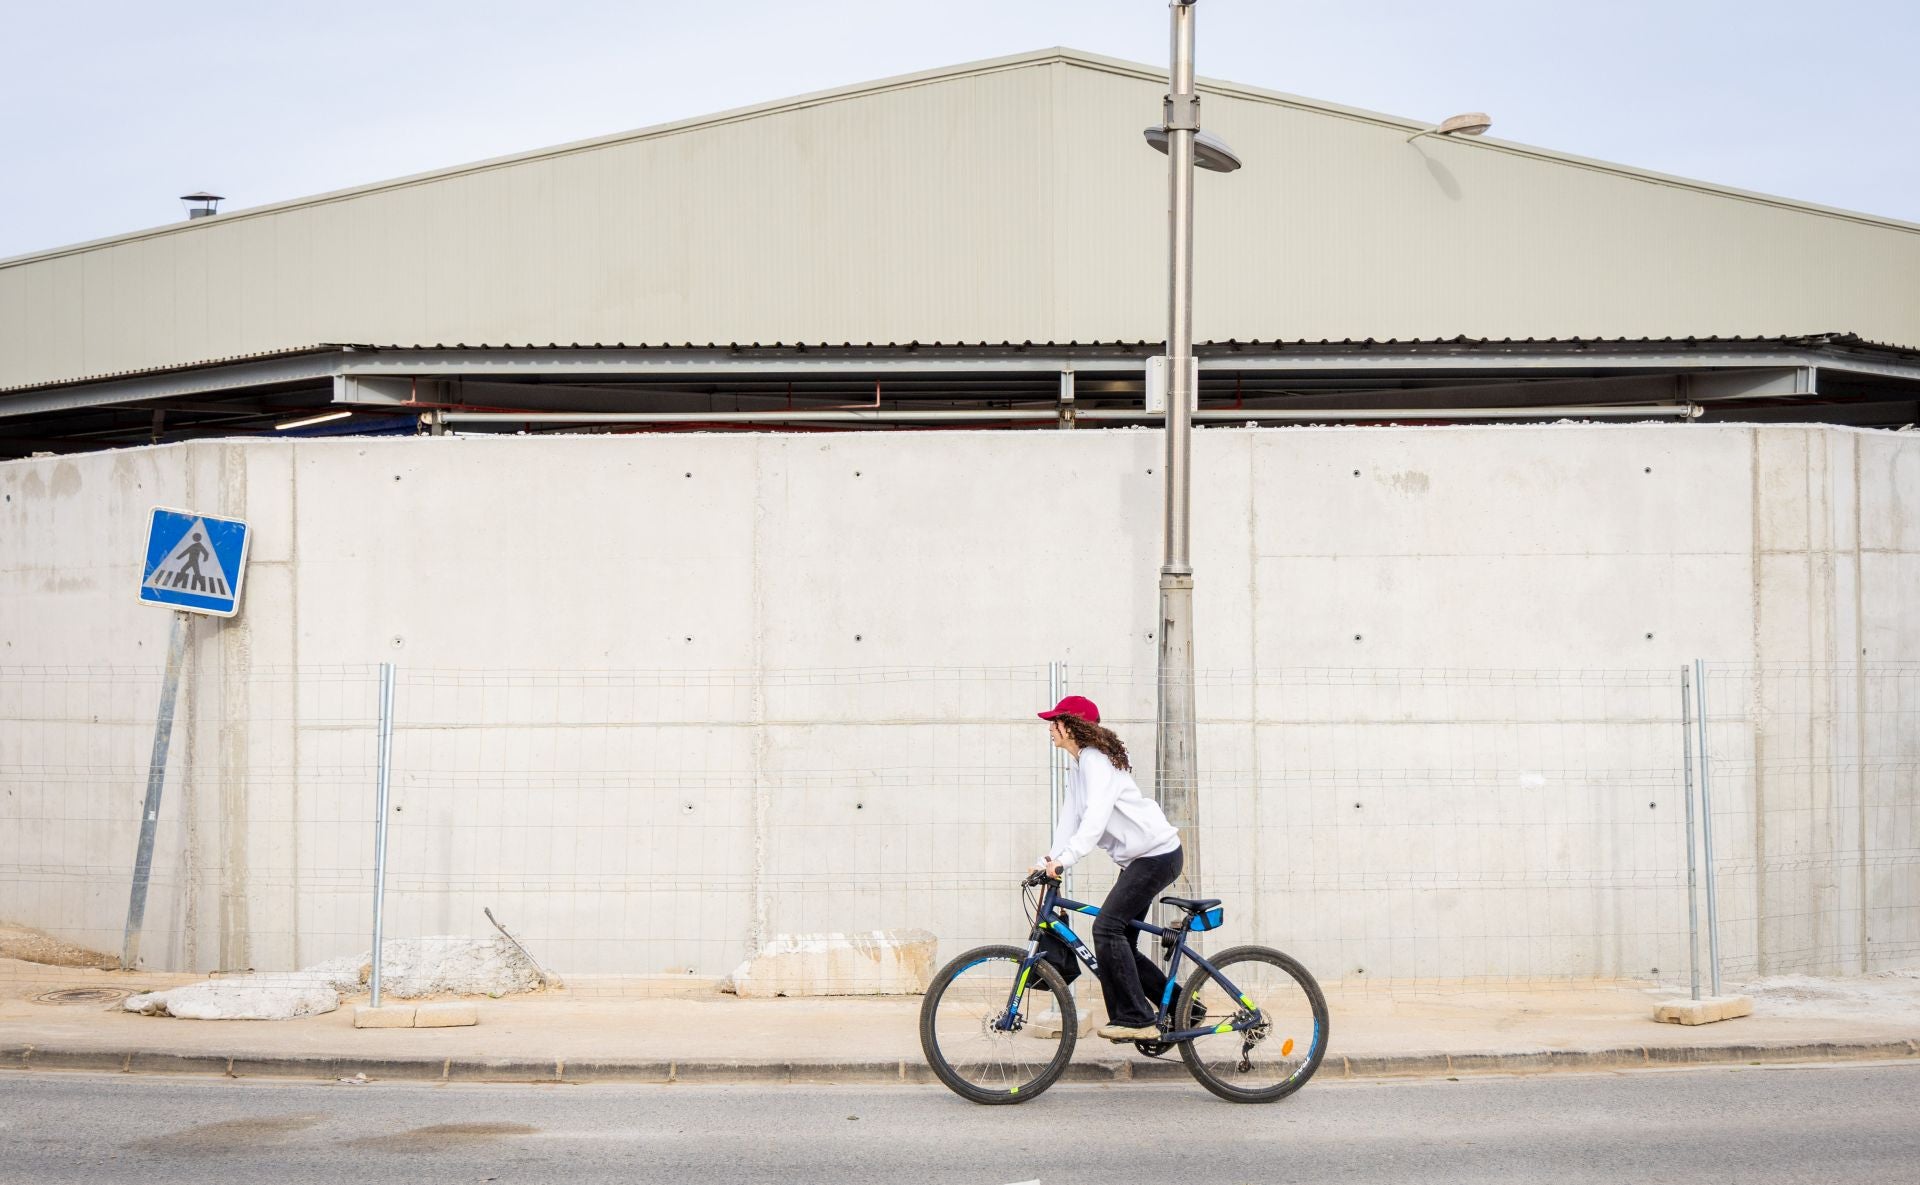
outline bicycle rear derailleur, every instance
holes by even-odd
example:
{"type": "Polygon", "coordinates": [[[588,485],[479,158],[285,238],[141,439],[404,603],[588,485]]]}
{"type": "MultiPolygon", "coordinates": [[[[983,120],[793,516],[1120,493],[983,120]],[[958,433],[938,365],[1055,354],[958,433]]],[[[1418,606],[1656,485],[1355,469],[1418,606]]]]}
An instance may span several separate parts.
{"type": "MultiPolygon", "coordinates": [[[[1259,1023],[1250,1025],[1242,1030],[1243,1042],[1240,1061],[1236,1065],[1236,1071],[1243,1074],[1252,1071],[1251,1053],[1255,1045],[1267,1038],[1271,1028],[1271,1022],[1263,1020],[1259,1023]]],[[[1256,1014],[1243,1008],[1236,1013],[1235,1023],[1247,1022],[1255,1019],[1256,1014]]]]}

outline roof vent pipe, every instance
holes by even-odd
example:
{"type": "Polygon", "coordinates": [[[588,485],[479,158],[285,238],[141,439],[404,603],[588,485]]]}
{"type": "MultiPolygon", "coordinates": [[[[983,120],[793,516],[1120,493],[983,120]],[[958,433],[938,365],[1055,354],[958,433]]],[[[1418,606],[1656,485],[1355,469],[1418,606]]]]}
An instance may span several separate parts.
{"type": "Polygon", "coordinates": [[[221,196],[202,191],[180,196],[180,200],[186,205],[189,220],[213,216],[218,213],[217,204],[225,199],[221,196]]]}

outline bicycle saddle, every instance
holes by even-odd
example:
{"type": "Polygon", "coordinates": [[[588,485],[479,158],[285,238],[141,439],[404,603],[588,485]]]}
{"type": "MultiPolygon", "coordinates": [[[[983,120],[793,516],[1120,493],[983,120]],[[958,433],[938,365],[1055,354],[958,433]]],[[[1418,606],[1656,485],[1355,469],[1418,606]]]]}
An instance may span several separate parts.
{"type": "Polygon", "coordinates": [[[1203,912],[1220,904],[1222,899],[1184,899],[1170,896],[1159,899],[1162,903],[1194,913],[1203,912]]]}

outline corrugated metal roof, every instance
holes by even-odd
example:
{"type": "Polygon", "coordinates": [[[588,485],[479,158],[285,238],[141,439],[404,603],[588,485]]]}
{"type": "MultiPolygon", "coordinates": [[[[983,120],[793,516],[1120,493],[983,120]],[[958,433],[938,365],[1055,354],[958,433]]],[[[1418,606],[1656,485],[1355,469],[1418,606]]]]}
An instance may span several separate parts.
{"type": "MultiPolygon", "coordinates": [[[[689,352],[831,353],[909,355],[922,351],[1002,352],[1015,355],[1030,351],[1058,352],[1113,350],[1145,353],[1161,349],[1163,341],[1128,340],[1075,342],[1033,341],[809,343],[712,342],[702,343],[555,342],[435,343],[430,345],[329,343],[202,360],[181,365],[104,373],[52,384],[0,388],[0,396],[29,391],[40,391],[312,355],[364,351],[400,354],[428,351],[518,351],[531,352],[606,350],[640,353],[689,352]]],[[[1371,351],[1396,351],[1433,354],[1453,350],[1481,353],[1508,352],[1544,353],[1606,349],[1649,352],[1737,347],[1806,350],[1845,348],[1920,360],[1920,349],[1872,341],[1848,332],[1803,335],[1709,336],[1674,338],[1633,338],[1495,339],[1460,336],[1418,339],[1333,339],[1211,340],[1196,342],[1196,349],[1217,353],[1230,351],[1360,353],[1371,351]]]]}
{"type": "Polygon", "coordinates": [[[100,373],[52,383],[19,385],[0,388],[0,394],[54,389],[217,367],[337,352],[354,348],[350,346],[337,344],[319,344],[225,356],[178,364],[100,373]]]}
{"type": "MultiPolygon", "coordinates": [[[[1665,338],[1625,337],[1517,338],[1484,338],[1461,335],[1431,338],[1210,339],[1195,342],[1196,348],[1223,350],[1264,350],[1408,348],[1430,347],[1509,348],[1528,346],[1559,348],[1639,346],[1663,348],[1756,345],[1805,348],[1840,345],[1920,355],[1920,348],[1870,341],[1850,333],[1822,333],[1806,335],[1709,335],[1665,338]]],[[[618,342],[533,342],[401,344],[358,346],[369,350],[573,350],[596,349],[647,351],[837,350],[870,350],[896,352],[939,349],[1024,351],[1029,350],[1124,349],[1160,348],[1164,341],[1131,339],[1104,341],[1041,341],[779,342],[634,343],[618,342]]]]}

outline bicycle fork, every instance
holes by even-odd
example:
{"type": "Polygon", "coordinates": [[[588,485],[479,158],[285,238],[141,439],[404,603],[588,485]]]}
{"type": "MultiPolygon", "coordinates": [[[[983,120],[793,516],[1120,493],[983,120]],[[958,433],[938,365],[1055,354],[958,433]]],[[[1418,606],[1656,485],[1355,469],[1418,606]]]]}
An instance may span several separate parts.
{"type": "Polygon", "coordinates": [[[991,1026],[997,1031],[1008,1032],[1015,1031],[1036,958],[1037,940],[1030,944],[1026,958],[1022,960],[1018,977],[1009,997],[1007,1006],[991,1026]]]}
{"type": "Polygon", "coordinates": [[[1033,966],[1039,959],[1040,930],[1049,929],[1076,952],[1089,969],[1097,974],[1099,966],[1096,955],[1078,935],[1062,920],[1052,920],[1039,923],[1032,934],[1027,953],[1021,964],[1020,974],[1010,994],[1007,1008],[994,1023],[994,1029],[1001,1031],[1011,1031],[1014,1027],[1030,983],[1033,966]]]}

